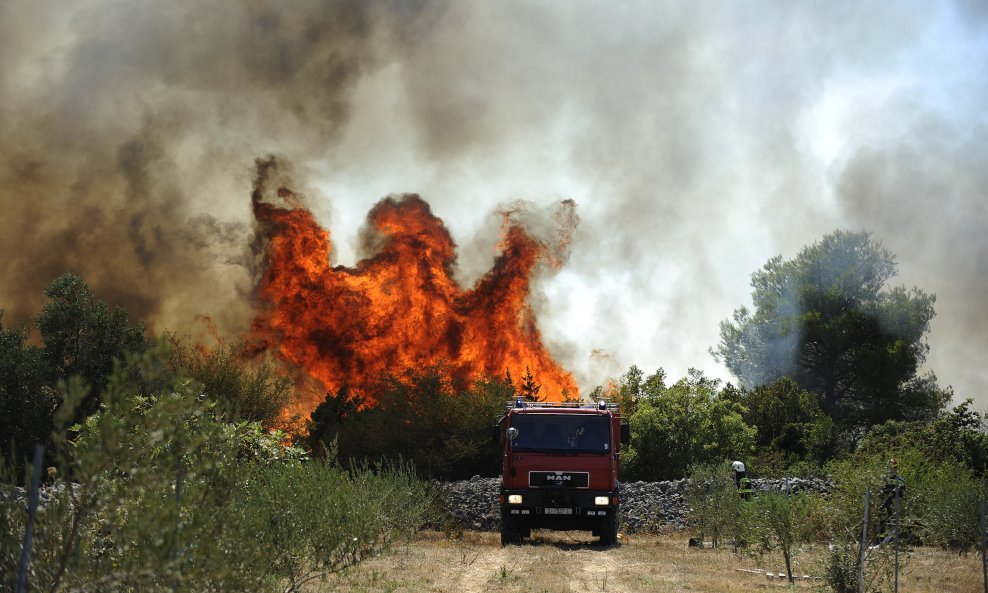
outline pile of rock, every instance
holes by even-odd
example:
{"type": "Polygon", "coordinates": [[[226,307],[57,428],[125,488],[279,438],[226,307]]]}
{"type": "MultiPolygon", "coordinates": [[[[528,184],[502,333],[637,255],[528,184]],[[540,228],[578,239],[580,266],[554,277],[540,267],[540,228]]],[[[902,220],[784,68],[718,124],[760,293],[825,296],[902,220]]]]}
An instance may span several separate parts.
{"type": "Polygon", "coordinates": [[[622,484],[621,495],[621,508],[622,522],[629,533],[644,530],[653,530],[665,527],[684,529],[687,525],[689,510],[685,497],[689,482],[685,480],[654,482],[632,482],[622,484]]]}
{"type": "MultiPolygon", "coordinates": [[[[661,482],[632,482],[622,484],[622,521],[628,532],[666,528],[683,529],[687,527],[690,509],[686,501],[687,479],[661,482]]],[[[500,521],[498,502],[500,479],[474,476],[471,480],[435,483],[442,504],[449,517],[466,529],[486,531],[495,531],[499,529],[500,521]]],[[[752,479],[753,489],[757,492],[777,491],[786,492],[829,492],[832,486],[828,481],[818,478],[791,478],[787,479],[752,479]]]]}
{"type": "Polygon", "coordinates": [[[499,492],[501,478],[483,478],[475,476],[469,480],[449,482],[434,482],[441,501],[443,511],[465,529],[485,531],[498,531],[500,527],[499,492]]]}
{"type": "MultiPolygon", "coordinates": [[[[63,480],[56,480],[54,483],[41,486],[38,491],[38,508],[43,509],[54,499],[64,499],[67,492],[68,484],[63,480]]],[[[21,502],[26,506],[29,498],[28,493],[26,488],[18,486],[4,485],[0,485],[0,503],[13,502],[21,502]]],[[[79,483],[72,483],[71,486],[76,495],[81,487],[79,483]]]]}

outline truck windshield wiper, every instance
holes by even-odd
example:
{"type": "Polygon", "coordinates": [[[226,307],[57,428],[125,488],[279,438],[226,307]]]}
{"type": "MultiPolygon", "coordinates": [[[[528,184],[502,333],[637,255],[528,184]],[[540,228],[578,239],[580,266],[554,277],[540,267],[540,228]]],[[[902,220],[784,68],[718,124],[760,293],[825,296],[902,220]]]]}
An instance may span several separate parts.
{"type": "Polygon", "coordinates": [[[541,451],[547,453],[551,455],[576,455],[579,451],[568,449],[563,449],[553,448],[551,449],[541,449],[541,451]]]}
{"type": "Polygon", "coordinates": [[[583,453],[588,454],[604,455],[608,453],[608,451],[604,450],[572,449],[566,448],[515,448],[514,450],[518,452],[539,453],[554,455],[574,455],[583,453]]]}

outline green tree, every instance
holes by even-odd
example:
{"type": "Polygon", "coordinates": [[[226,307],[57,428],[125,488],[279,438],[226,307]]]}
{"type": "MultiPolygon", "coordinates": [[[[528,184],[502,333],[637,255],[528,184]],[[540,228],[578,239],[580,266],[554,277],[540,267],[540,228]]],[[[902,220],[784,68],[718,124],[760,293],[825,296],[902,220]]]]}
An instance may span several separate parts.
{"type": "Polygon", "coordinates": [[[691,468],[688,486],[686,493],[686,500],[691,510],[690,516],[692,525],[698,530],[701,542],[708,533],[711,537],[713,547],[717,547],[723,538],[732,538],[736,541],[739,535],[742,498],[734,481],[731,476],[731,462],[726,460],[717,464],[704,465],[691,468]]]}
{"type": "Polygon", "coordinates": [[[504,403],[515,395],[515,389],[502,380],[489,377],[478,378],[468,390],[458,392],[453,387],[444,366],[435,366],[411,372],[402,377],[389,377],[381,381],[377,388],[364,396],[356,396],[346,387],[328,397],[310,416],[308,444],[318,454],[334,447],[342,463],[349,464],[403,459],[412,463],[422,476],[446,478],[468,478],[474,475],[495,475],[498,470],[497,446],[491,435],[491,427],[502,412],[504,403]]]}
{"type": "Polygon", "coordinates": [[[752,276],[754,312],[742,307],[720,326],[721,342],[713,352],[747,388],[769,383],[790,375],[802,389],[818,394],[823,409],[845,427],[862,427],[893,419],[928,418],[943,406],[949,394],[937,387],[933,375],[916,376],[928,350],[925,340],[934,311],[935,297],[916,288],[886,287],[896,273],[895,257],[868,234],[838,231],[803,249],[792,261],[774,257],[752,276]]]}
{"type": "Polygon", "coordinates": [[[743,539],[747,542],[749,551],[758,555],[777,550],[782,553],[786,568],[789,582],[793,583],[793,554],[798,544],[808,542],[812,536],[810,517],[812,508],[810,496],[802,493],[790,495],[773,491],[764,493],[742,503],[742,526],[743,539]]]}
{"type": "Polygon", "coordinates": [[[662,379],[664,374],[661,370],[644,381],[645,388],[634,412],[629,418],[633,439],[623,456],[622,463],[628,479],[653,480],[679,479],[685,476],[690,466],[721,462],[726,459],[737,459],[749,455],[753,448],[756,430],[742,420],[743,407],[729,399],[719,397],[720,381],[705,377],[699,370],[690,369],[688,375],[673,385],[666,387],[662,379]]]}
{"type": "Polygon", "coordinates": [[[973,400],[967,399],[948,412],[944,412],[932,421],[890,421],[874,427],[858,442],[856,452],[863,454],[887,454],[891,452],[915,448],[931,459],[952,460],[962,463],[977,474],[983,476],[988,474],[988,417],[973,410],[973,400]]]}
{"type": "Polygon", "coordinates": [[[99,395],[114,367],[114,361],[122,360],[127,354],[141,352],[148,347],[142,324],[130,324],[127,312],[122,307],[113,307],[97,299],[83,280],[74,274],[66,273],[53,280],[44,293],[51,299],[42,309],[36,321],[43,343],[43,357],[50,375],[47,383],[54,385],[60,379],[78,375],[91,390],[80,404],[77,413],[77,420],[93,414],[99,406],[99,395]]]}
{"type": "Polygon", "coordinates": [[[822,411],[817,395],[802,389],[790,377],[784,377],[768,385],[759,385],[750,390],[738,389],[725,389],[722,397],[730,398],[744,407],[743,417],[746,423],[757,428],[756,444],[759,449],[758,464],[764,476],[771,460],[781,458],[784,467],[775,468],[784,472],[792,464],[806,459],[820,464],[831,456],[834,448],[834,427],[832,419],[822,411]]]}
{"type": "Polygon", "coordinates": [[[14,463],[18,468],[23,467],[23,459],[31,455],[35,443],[45,444],[53,427],[52,417],[59,403],[57,393],[46,383],[47,373],[43,362],[41,349],[27,343],[28,334],[26,328],[3,328],[2,323],[3,313],[0,309],[0,436],[0,459],[12,454],[14,463]]]}

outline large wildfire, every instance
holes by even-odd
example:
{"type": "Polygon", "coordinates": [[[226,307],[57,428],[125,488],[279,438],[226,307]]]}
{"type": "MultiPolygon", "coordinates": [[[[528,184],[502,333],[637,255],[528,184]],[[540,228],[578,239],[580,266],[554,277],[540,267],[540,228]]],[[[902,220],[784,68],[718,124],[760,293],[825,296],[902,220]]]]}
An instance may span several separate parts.
{"type": "MultiPolygon", "coordinates": [[[[316,379],[326,391],[335,393],[345,386],[372,402],[372,386],[387,375],[395,376],[436,363],[445,364],[453,380],[463,386],[479,376],[533,376],[542,386],[538,395],[552,402],[579,395],[573,376],[559,366],[544,347],[528,299],[532,274],[540,262],[559,265],[557,252],[543,241],[536,240],[506,211],[495,265],[469,290],[462,289],[452,278],[457,248],[445,226],[425,201],[415,194],[384,198],[368,214],[368,226],[381,235],[380,250],[352,268],[329,265],[332,246],[329,232],[320,227],[296,193],[287,187],[268,188],[277,165],[273,159],[259,162],[252,203],[264,260],[257,290],[264,310],[252,322],[251,341],[258,350],[267,350],[316,379]]],[[[563,203],[560,242],[565,244],[575,220],[574,203],[563,203]]],[[[319,403],[313,398],[302,398],[292,412],[303,416],[319,403]]]]}

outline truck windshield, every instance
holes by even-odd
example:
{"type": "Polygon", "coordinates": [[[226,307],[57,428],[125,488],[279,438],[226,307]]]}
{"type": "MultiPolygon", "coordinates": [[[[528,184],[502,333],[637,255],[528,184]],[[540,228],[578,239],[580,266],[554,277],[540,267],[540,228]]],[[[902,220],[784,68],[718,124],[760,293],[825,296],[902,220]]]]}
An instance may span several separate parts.
{"type": "Polygon", "coordinates": [[[518,435],[513,444],[513,450],[547,451],[606,453],[610,451],[610,441],[608,417],[604,416],[580,414],[517,414],[512,417],[510,425],[518,430],[518,435]]]}

